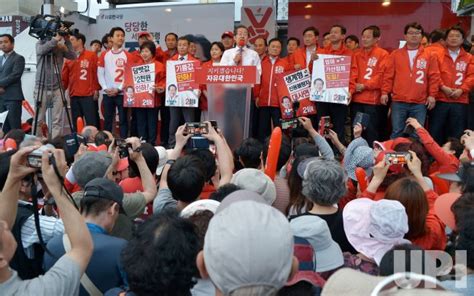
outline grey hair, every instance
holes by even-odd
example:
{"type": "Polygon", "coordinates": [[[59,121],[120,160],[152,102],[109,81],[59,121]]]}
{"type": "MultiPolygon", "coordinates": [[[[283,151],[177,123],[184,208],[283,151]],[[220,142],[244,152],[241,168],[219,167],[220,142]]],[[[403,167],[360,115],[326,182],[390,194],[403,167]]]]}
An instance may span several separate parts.
{"type": "Polygon", "coordinates": [[[277,295],[278,289],[275,288],[275,287],[263,285],[259,285],[257,286],[250,286],[239,288],[229,293],[228,296],[273,296],[277,295]]]}
{"type": "Polygon", "coordinates": [[[308,199],[314,203],[324,206],[327,206],[335,204],[340,200],[340,198],[346,194],[346,188],[347,176],[341,165],[335,160],[324,159],[318,158],[308,164],[304,173],[304,176],[302,184],[302,194],[308,199]]]}

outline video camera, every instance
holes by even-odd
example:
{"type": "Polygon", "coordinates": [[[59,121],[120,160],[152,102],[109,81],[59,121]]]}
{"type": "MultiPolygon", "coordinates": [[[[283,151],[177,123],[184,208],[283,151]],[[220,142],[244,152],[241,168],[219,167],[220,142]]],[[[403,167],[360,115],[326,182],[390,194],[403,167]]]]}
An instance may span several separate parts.
{"type": "Polygon", "coordinates": [[[62,35],[60,36],[73,35],[79,33],[79,29],[72,29],[73,22],[62,20],[60,16],[44,15],[37,15],[32,17],[30,23],[29,35],[37,39],[48,40],[52,38],[57,34],[62,35]]]}

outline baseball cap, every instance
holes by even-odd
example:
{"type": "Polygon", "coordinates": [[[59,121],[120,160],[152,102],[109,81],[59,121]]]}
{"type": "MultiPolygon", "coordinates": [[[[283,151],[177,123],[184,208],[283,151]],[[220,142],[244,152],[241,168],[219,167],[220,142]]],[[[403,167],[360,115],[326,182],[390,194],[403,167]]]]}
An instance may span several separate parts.
{"type": "Polygon", "coordinates": [[[231,31],[226,31],[221,35],[221,39],[225,38],[226,37],[234,38],[234,33],[231,31]]]}
{"type": "Polygon", "coordinates": [[[344,207],[343,214],[343,219],[344,229],[348,240],[355,249],[366,256],[375,260],[378,266],[383,256],[393,245],[411,243],[403,238],[408,231],[408,219],[405,208],[399,201],[382,199],[377,202],[367,198],[358,198],[350,202],[344,207]]]}
{"type": "Polygon", "coordinates": [[[276,188],[273,181],[265,173],[260,170],[252,168],[247,168],[240,170],[234,174],[231,183],[232,183],[240,187],[240,188],[252,191],[262,196],[266,203],[270,205],[275,201],[276,197],[276,188]]]}
{"type": "Polygon", "coordinates": [[[213,213],[216,213],[216,211],[220,204],[220,202],[214,200],[206,199],[204,200],[198,200],[194,202],[193,202],[187,206],[180,212],[180,216],[184,218],[188,218],[196,213],[196,212],[201,211],[209,210],[213,213]]]}
{"type": "Polygon", "coordinates": [[[82,188],[90,181],[96,178],[103,178],[108,168],[112,162],[112,158],[105,152],[102,151],[98,152],[85,152],[83,156],[73,164],[72,171],[74,175],[78,185],[82,188]]]}
{"type": "Polygon", "coordinates": [[[343,255],[340,246],[332,239],[330,231],[326,221],[315,215],[303,215],[290,220],[290,226],[295,236],[301,237],[309,241],[316,253],[315,258],[315,267],[314,271],[319,272],[323,272],[335,269],[343,265],[344,264],[343,255]]]}
{"type": "Polygon", "coordinates": [[[123,207],[123,198],[124,196],[122,188],[114,182],[108,179],[104,178],[95,178],[87,183],[84,188],[83,200],[91,197],[106,199],[113,201],[118,203],[120,207],[120,212],[125,214],[123,207]]]}
{"type": "Polygon", "coordinates": [[[162,146],[155,146],[155,150],[157,151],[159,156],[159,160],[158,165],[156,171],[156,175],[160,176],[168,159],[167,149],[162,146]]]}
{"type": "Polygon", "coordinates": [[[138,38],[142,37],[143,36],[151,36],[151,34],[149,32],[143,31],[139,33],[138,34],[138,38]]]}
{"type": "MultiPolygon", "coordinates": [[[[474,173],[474,170],[471,169],[474,168],[474,162],[466,162],[461,164],[457,172],[455,173],[446,173],[438,174],[437,177],[438,177],[445,180],[453,182],[462,182],[465,176],[463,175],[470,173],[471,170],[474,173]]],[[[474,177],[474,175],[473,176],[471,172],[472,177],[474,177]]]]}
{"type": "Polygon", "coordinates": [[[313,286],[322,287],[324,286],[325,281],[315,270],[314,262],[315,258],[314,250],[312,246],[309,241],[301,237],[295,236],[294,239],[294,256],[298,259],[299,265],[297,273],[293,277],[293,278],[286,283],[286,286],[290,286],[294,285],[299,282],[305,281],[313,285],[313,286]]]}
{"type": "Polygon", "coordinates": [[[451,209],[451,207],[455,201],[459,199],[461,195],[460,193],[447,193],[441,195],[436,199],[434,207],[436,215],[440,218],[442,222],[446,224],[451,230],[456,230],[456,224],[454,214],[451,209]]]}
{"type": "Polygon", "coordinates": [[[277,290],[284,286],[290,275],[293,258],[293,235],[286,217],[278,210],[268,205],[251,201],[240,201],[232,204],[220,212],[216,213],[210,222],[205,236],[204,249],[204,262],[209,275],[213,283],[225,296],[239,288],[256,285],[263,285],[271,287],[277,290]]]}
{"type": "Polygon", "coordinates": [[[120,172],[128,168],[129,166],[128,157],[124,158],[121,158],[118,163],[116,169],[117,172],[120,172]]]}

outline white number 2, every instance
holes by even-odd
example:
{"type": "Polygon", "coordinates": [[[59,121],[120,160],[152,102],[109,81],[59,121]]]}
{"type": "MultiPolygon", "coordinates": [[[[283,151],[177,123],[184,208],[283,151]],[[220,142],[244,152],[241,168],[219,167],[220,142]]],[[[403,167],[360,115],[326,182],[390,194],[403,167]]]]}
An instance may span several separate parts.
{"type": "Polygon", "coordinates": [[[81,69],[80,74],[81,72],[80,79],[81,80],[87,80],[87,69],[81,69]]]}
{"type": "Polygon", "coordinates": [[[457,72],[459,73],[456,73],[457,80],[455,81],[455,85],[462,85],[463,77],[463,73],[457,72]]]}
{"type": "Polygon", "coordinates": [[[420,84],[424,84],[424,80],[423,82],[424,76],[424,72],[420,70],[416,72],[417,77],[415,81],[416,83],[420,84]]]}
{"type": "Polygon", "coordinates": [[[372,72],[373,74],[373,69],[369,67],[367,69],[366,67],[366,72],[368,72],[364,75],[364,79],[366,80],[370,80],[371,78],[372,72]]]}

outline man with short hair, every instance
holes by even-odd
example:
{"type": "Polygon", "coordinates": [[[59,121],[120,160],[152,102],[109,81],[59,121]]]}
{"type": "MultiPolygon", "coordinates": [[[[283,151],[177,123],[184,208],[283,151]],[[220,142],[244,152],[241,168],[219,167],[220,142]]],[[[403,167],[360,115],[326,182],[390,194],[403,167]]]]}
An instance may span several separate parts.
{"type": "MultiPolygon", "coordinates": [[[[169,136],[169,144],[172,148],[174,145],[176,140],[175,138],[175,134],[179,125],[182,116],[185,122],[194,122],[196,116],[195,112],[196,108],[192,107],[170,107],[170,113],[169,136]]],[[[174,61],[200,61],[190,54],[189,53],[189,49],[190,41],[185,37],[179,37],[178,40],[177,53],[169,60],[174,61]]],[[[197,98],[200,94],[200,90],[195,91],[197,98]]]]}
{"type": "Polygon", "coordinates": [[[468,110],[469,99],[468,94],[472,87],[472,81],[474,77],[474,61],[473,57],[470,53],[466,53],[462,47],[465,37],[465,31],[459,26],[453,26],[446,31],[445,40],[446,48],[443,47],[443,53],[442,58],[438,60],[440,69],[441,80],[440,89],[436,97],[436,104],[430,113],[430,119],[429,130],[436,142],[440,145],[444,144],[449,137],[460,138],[467,126],[468,110]]]}
{"type": "MultiPolygon", "coordinates": [[[[120,255],[127,242],[123,239],[109,235],[116,223],[119,216],[119,212],[123,212],[123,201],[124,195],[122,189],[112,181],[104,178],[96,178],[87,183],[84,189],[84,195],[80,203],[80,211],[85,221],[93,242],[93,250],[91,259],[85,272],[96,289],[104,293],[111,288],[125,284],[120,264],[120,255]]],[[[48,242],[47,248],[51,253],[45,253],[44,263],[45,269],[47,271],[52,268],[57,261],[59,257],[63,256],[68,249],[67,245],[64,241],[63,234],[56,236],[48,242]]],[[[92,290],[89,286],[82,283],[79,295],[88,295],[93,294],[92,290]]]]}
{"type": "Polygon", "coordinates": [[[389,55],[387,51],[377,46],[381,35],[379,27],[375,26],[369,26],[363,29],[361,39],[362,49],[354,54],[352,62],[349,91],[352,98],[350,112],[353,120],[358,112],[367,113],[370,117],[368,126],[364,126],[364,137],[371,146],[374,140],[382,140],[384,133],[387,116],[387,107],[381,104],[380,100],[383,74],[384,68],[384,64],[389,55]]]}
{"type": "Polygon", "coordinates": [[[312,63],[317,57],[316,53],[318,48],[318,44],[319,30],[312,26],[307,28],[303,31],[303,35],[304,47],[296,50],[292,56],[292,61],[289,62],[293,64],[295,70],[298,70],[306,68],[312,69],[312,63]]]}
{"type": "Polygon", "coordinates": [[[50,152],[44,151],[42,157],[42,176],[50,193],[54,198],[59,211],[61,213],[68,239],[71,247],[56,263],[51,269],[42,276],[28,280],[21,279],[15,270],[11,269],[9,265],[15,251],[18,247],[9,228],[13,227],[17,213],[17,206],[20,183],[27,175],[34,173],[38,170],[26,165],[28,156],[36,147],[29,147],[21,149],[13,155],[10,168],[5,187],[0,196],[0,295],[78,295],[80,279],[90,260],[93,248],[91,236],[87,229],[84,220],[62,190],[62,182],[57,172],[63,172],[67,165],[63,150],[54,150],[50,152]],[[49,153],[54,154],[55,164],[50,164],[49,153]]]}
{"type": "Polygon", "coordinates": [[[231,31],[225,31],[221,36],[221,41],[224,46],[225,50],[226,50],[230,49],[234,47],[234,33],[231,31]]]}
{"type": "Polygon", "coordinates": [[[86,50],[84,46],[86,41],[86,37],[82,33],[78,33],[70,37],[70,41],[77,55],[77,59],[73,60],[66,60],[62,70],[62,81],[64,89],[69,91],[72,122],[75,130],[77,131],[77,127],[76,123],[78,117],[84,118],[86,125],[99,126],[96,116],[96,101],[99,97],[99,92],[100,86],[97,77],[97,66],[98,60],[96,52],[86,50]]]}
{"type": "Polygon", "coordinates": [[[95,52],[98,57],[100,56],[102,48],[102,42],[100,40],[94,39],[96,40],[92,40],[89,45],[92,52],[95,52]]]}
{"type": "Polygon", "coordinates": [[[329,32],[325,32],[323,35],[323,40],[322,47],[324,48],[330,45],[331,43],[330,38],[330,34],[329,32]]]}
{"type": "Polygon", "coordinates": [[[177,48],[178,36],[176,33],[170,32],[171,33],[167,33],[165,37],[165,41],[167,49],[165,52],[166,56],[166,60],[167,60],[173,57],[177,52],[177,48]]]}
{"type": "MultiPolygon", "coordinates": [[[[348,113],[348,105],[322,102],[316,102],[317,116],[316,122],[319,122],[322,116],[330,116],[333,124],[333,129],[337,134],[339,139],[344,143],[345,141],[345,130],[344,126],[348,113]]],[[[345,46],[344,41],[346,32],[346,28],[341,25],[333,25],[330,30],[329,40],[331,41],[331,44],[323,48],[319,48],[317,52],[318,54],[348,56],[352,58],[353,52],[345,46]]],[[[350,96],[349,101],[350,103],[350,96]]]]}
{"type": "Polygon", "coordinates": [[[355,52],[356,51],[359,49],[359,38],[355,35],[350,35],[345,38],[344,42],[347,48],[355,52]]]}
{"type": "Polygon", "coordinates": [[[133,61],[133,57],[126,50],[122,48],[125,40],[125,31],[119,27],[113,27],[108,35],[112,38],[113,45],[111,49],[103,53],[100,58],[98,64],[98,80],[104,94],[103,96],[104,114],[104,129],[111,132],[114,130],[113,125],[115,121],[116,112],[116,108],[119,114],[120,136],[122,138],[127,138],[128,134],[128,126],[127,109],[123,107],[123,94],[122,89],[125,71],[125,65],[129,59],[133,61]]]}
{"type": "Polygon", "coordinates": [[[299,47],[300,46],[300,42],[298,38],[294,37],[289,37],[287,41],[287,51],[288,55],[290,55],[294,53],[299,47]]]}
{"type": "Polygon", "coordinates": [[[267,41],[266,39],[262,37],[259,37],[255,40],[254,45],[254,49],[258,54],[260,58],[261,62],[267,55],[267,45],[268,47],[267,41]]]}
{"type": "Polygon", "coordinates": [[[3,131],[6,135],[11,129],[19,129],[21,126],[22,100],[24,100],[22,89],[21,79],[25,66],[25,58],[14,51],[14,38],[8,34],[4,34],[0,36],[0,48],[3,52],[3,56],[0,59],[0,112],[8,111],[8,115],[3,126],[3,131]]]}
{"type": "Polygon", "coordinates": [[[436,103],[435,96],[439,93],[440,75],[436,56],[425,50],[420,44],[424,27],[417,23],[410,23],[405,26],[404,30],[405,38],[407,42],[403,48],[395,50],[391,53],[387,61],[383,79],[381,103],[385,105],[388,103],[388,93],[392,94],[391,116],[392,122],[392,131],[391,138],[395,138],[401,136],[406,124],[406,120],[410,117],[416,118],[421,125],[424,125],[427,111],[433,109],[436,103]]]}
{"type": "Polygon", "coordinates": [[[38,112],[38,120],[36,128],[36,135],[41,136],[42,132],[41,126],[45,123],[46,113],[46,109],[52,105],[52,126],[48,127],[52,130],[49,137],[53,139],[63,134],[63,113],[64,109],[61,90],[61,80],[60,73],[65,59],[73,60],[77,58],[69,38],[69,35],[61,36],[58,32],[54,37],[49,40],[44,39],[40,40],[36,43],[36,48],[37,66],[35,88],[34,93],[35,101],[38,105],[41,101],[38,112]]]}
{"type": "Polygon", "coordinates": [[[274,208],[261,202],[257,202],[259,195],[252,192],[241,190],[228,195],[224,201],[229,199],[242,198],[220,206],[210,222],[205,237],[204,248],[197,256],[197,265],[202,279],[210,279],[218,291],[218,295],[276,295],[277,291],[284,286],[287,281],[292,278],[298,269],[298,261],[293,255],[293,235],[286,217],[274,208]],[[241,200],[253,196],[256,200],[241,200]]]}

